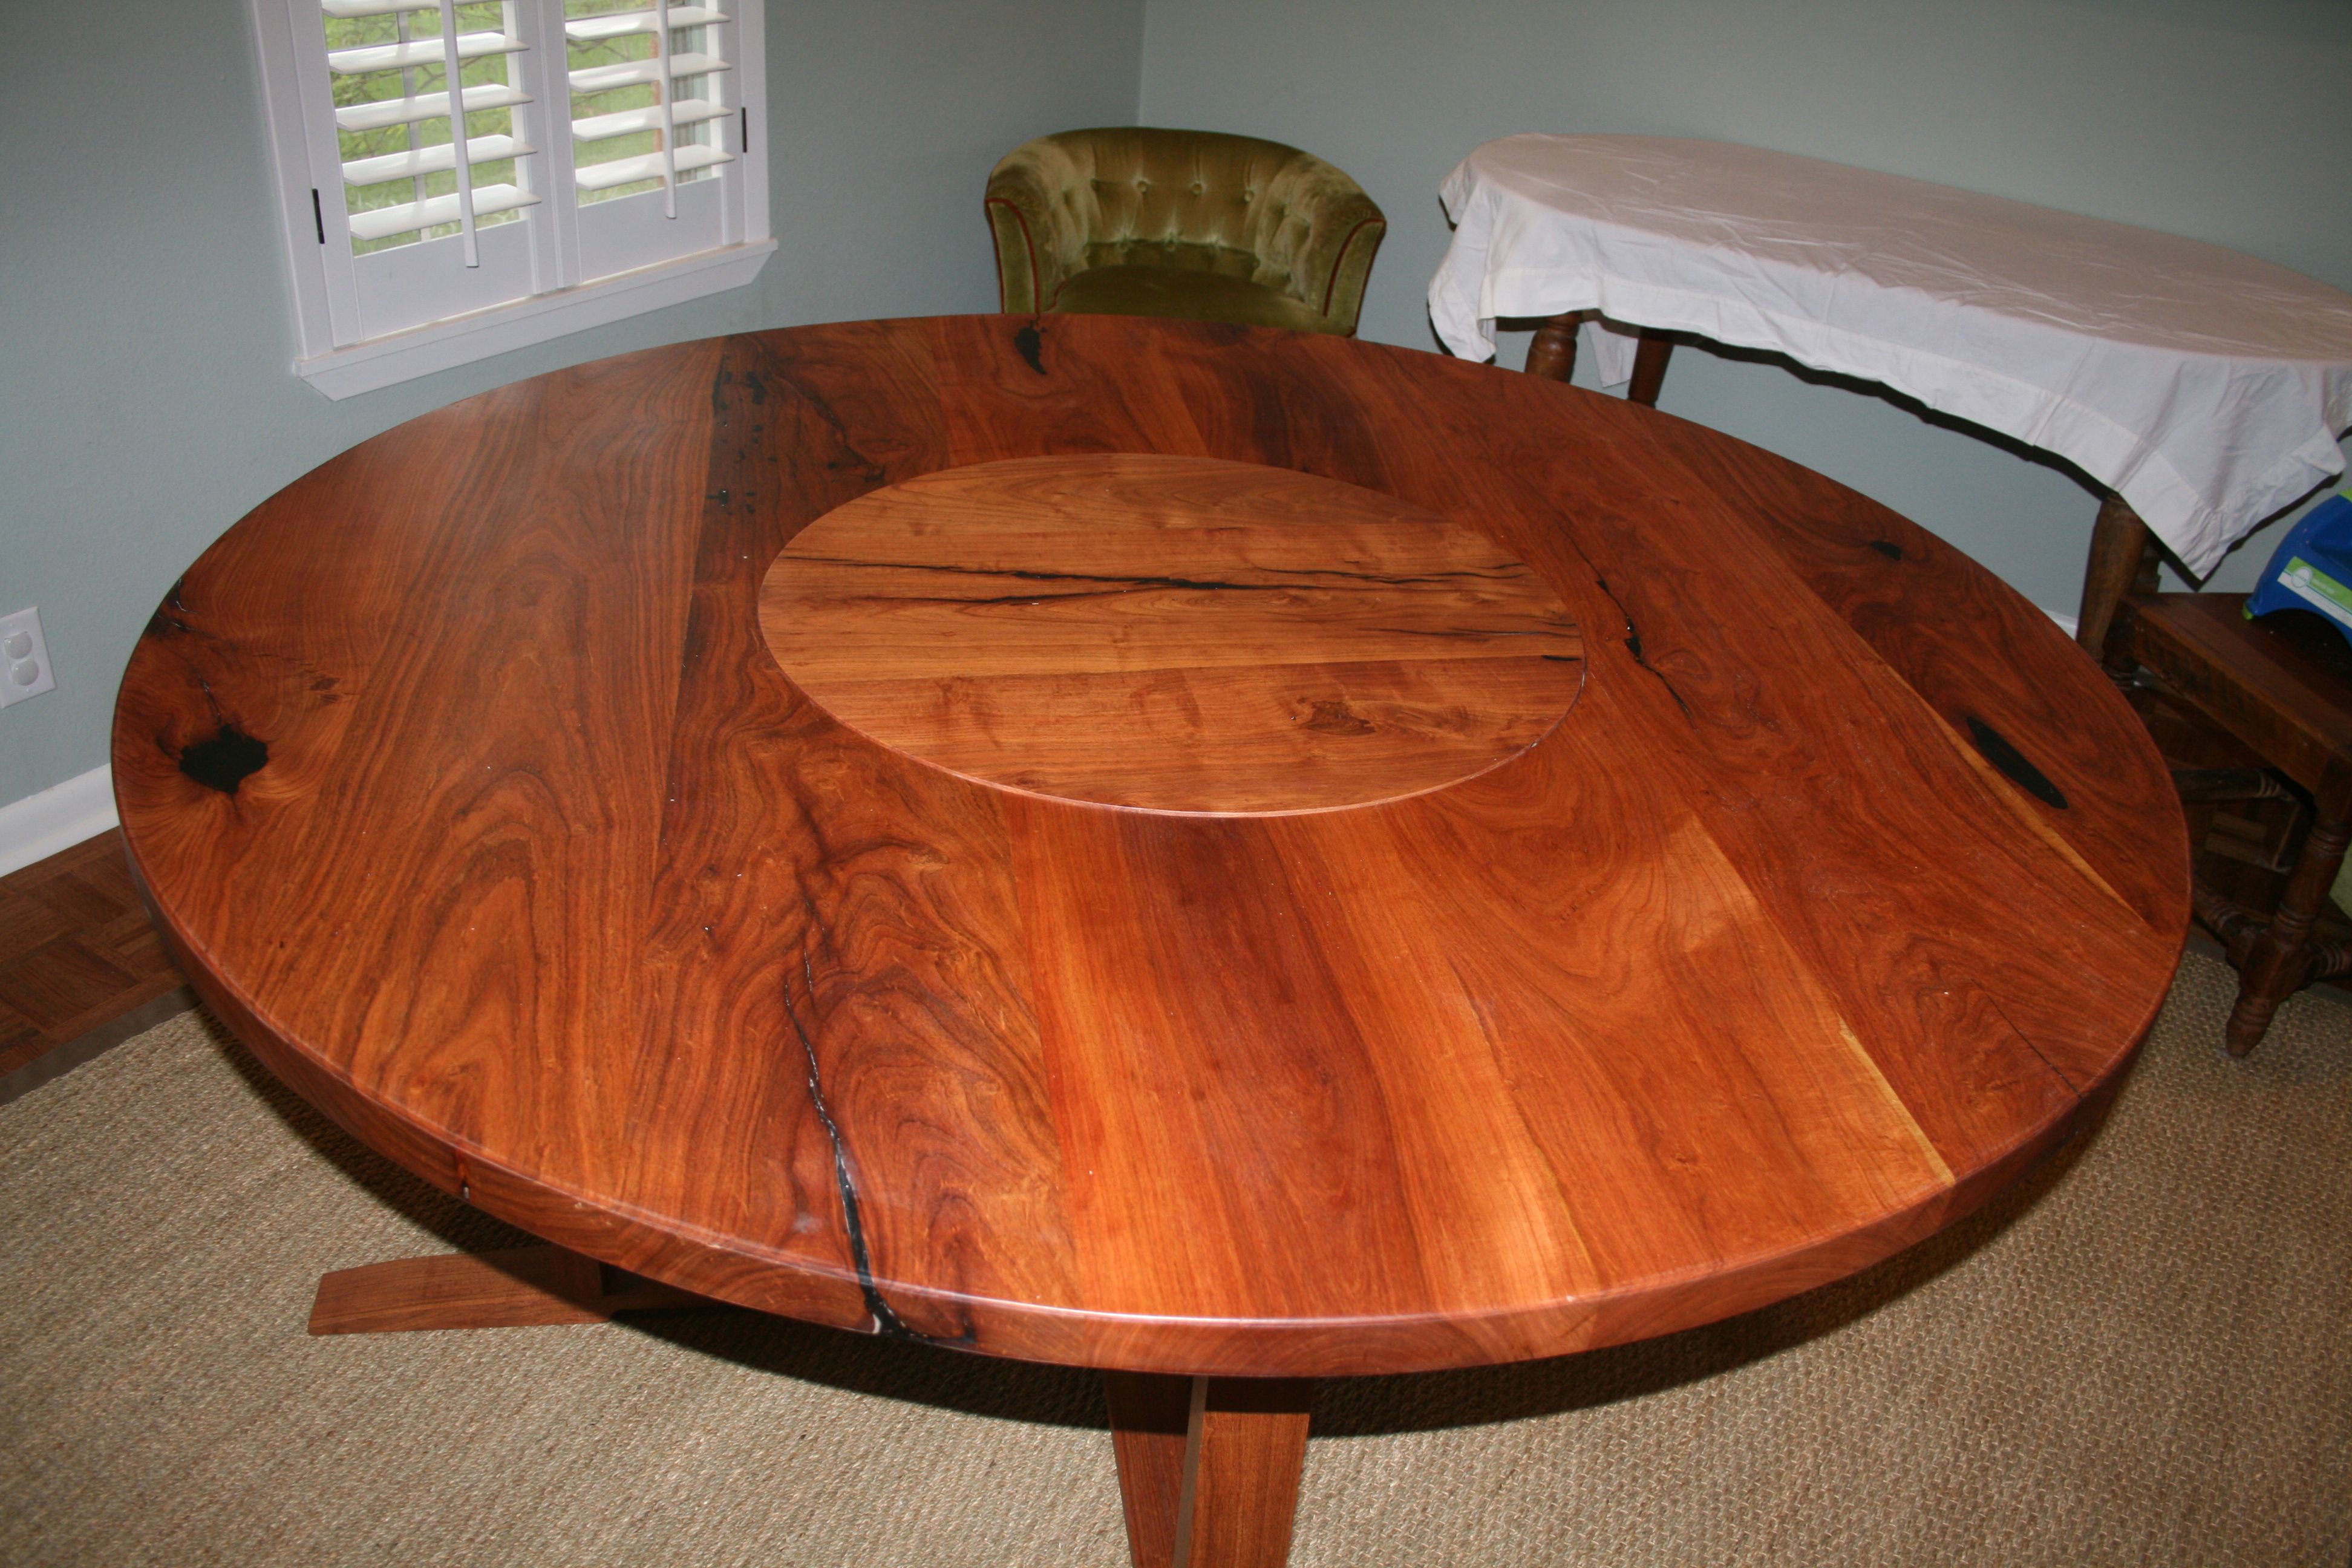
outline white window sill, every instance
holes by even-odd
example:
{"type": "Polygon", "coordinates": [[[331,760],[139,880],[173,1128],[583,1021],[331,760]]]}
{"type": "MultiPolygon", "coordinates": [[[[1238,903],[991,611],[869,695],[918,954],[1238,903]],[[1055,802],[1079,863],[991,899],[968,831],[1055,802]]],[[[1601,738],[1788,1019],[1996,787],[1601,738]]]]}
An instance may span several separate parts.
{"type": "Polygon", "coordinates": [[[773,239],[762,239],[688,257],[549,294],[539,295],[294,362],[294,371],[316,390],[337,400],[671,305],[751,283],[777,246],[773,239]]]}

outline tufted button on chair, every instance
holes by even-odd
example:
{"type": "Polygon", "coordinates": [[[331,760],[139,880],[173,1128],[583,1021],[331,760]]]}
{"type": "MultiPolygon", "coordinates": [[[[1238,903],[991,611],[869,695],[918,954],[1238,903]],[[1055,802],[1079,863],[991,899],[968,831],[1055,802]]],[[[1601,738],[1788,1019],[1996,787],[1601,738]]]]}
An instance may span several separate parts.
{"type": "Polygon", "coordinates": [[[1003,158],[990,178],[985,205],[996,245],[1002,309],[1008,313],[1076,312],[1159,315],[1348,334],[1355,331],[1370,268],[1386,227],[1382,213],[1349,177],[1326,162],[1282,143],[1213,132],[1129,127],[1067,132],[1027,142],[1003,158]]]}

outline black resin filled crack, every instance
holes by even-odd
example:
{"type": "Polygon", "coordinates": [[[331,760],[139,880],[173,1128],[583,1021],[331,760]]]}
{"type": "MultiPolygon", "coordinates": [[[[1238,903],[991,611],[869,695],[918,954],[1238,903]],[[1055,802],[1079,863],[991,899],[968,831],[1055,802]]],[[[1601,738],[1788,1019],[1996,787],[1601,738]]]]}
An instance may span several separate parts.
{"type": "Polygon", "coordinates": [[[173,588],[152,615],[146,629],[147,636],[164,637],[176,634],[194,635],[197,629],[185,618],[193,615],[184,601],[184,578],[173,582],[173,588]]]}
{"type": "MultiPolygon", "coordinates": [[[[943,563],[888,562],[832,556],[795,555],[793,560],[865,569],[945,574],[1046,583],[1097,584],[1121,593],[1145,587],[1243,593],[1294,593],[1301,584],[1291,583],[1247,583],[1169,576],[1104,574],[1029,569],[982,567],[943,563]]],[[[1332,569],[1265,567],[1268,574],[1305,578],[1336,577],[1345,581],[1383,586],[1440,585],[1466,579],[1475,582],[1510,581],[1528,575],[1524,568],[1506,568],[1489,572],[1460,571],[1422,575],[1388,574],[1332,569]]],[[[1010,595],[990,600],[940,599],[932,602],[992,603],[1029,599],[1037,595],[1010,595]]],[[[1095,596],[1077,593],[1062,597],[1095,596]]]]}
{"type": "Polygon", "coordinates": [[[1696,725],[1696,718],[1689,705],[1669,678],[1645,659],[1638,630],[1631,616],[1605,580],[1596,575],[1595,582],[1617,610],[1625,628],[1624,645],[1636,665],[1656,678],[1674,699],[1688,721],[1696,725]]]}
{"type": "Polygon", "coordinates": [[[1042,362],[1043,336],[1037,320],[1034,319],[1014,334],[1013,341],[1015,348],[1033,371],[1041,375],[1046,374],[1042,362]]]}
{"type": "Polygon", "coordinates": [[[245,732],[234,723],[224,723],[213,737],[187,745],[178,756],[179,771],[203,786],[235,796],[244,780],[268,764],[268,750],[266,742],[245,732]]]}
{"type": "MultiPolygon", "coordinates": [[[[824,1100],[819,1061],[814,1042],[793,1004],[788,981],[785,997],[787,1014],[803,1047],[807,1065],[806,1082],[813,1107],[830,1141],[845,1229],[863,1300],[874,1321],[874,1333],[884,1338],[951,1346],[971,1344],[976,1336],[971,1330],[951,1339],[926,1334],[907,1326],[883,1297],[875,1281],[856,1190],[850,1170],[844,1138],[824,1100]]],[[[816,1004],[812,960],[803,954],[804,981],[812,1008],[816,1004]]]]}

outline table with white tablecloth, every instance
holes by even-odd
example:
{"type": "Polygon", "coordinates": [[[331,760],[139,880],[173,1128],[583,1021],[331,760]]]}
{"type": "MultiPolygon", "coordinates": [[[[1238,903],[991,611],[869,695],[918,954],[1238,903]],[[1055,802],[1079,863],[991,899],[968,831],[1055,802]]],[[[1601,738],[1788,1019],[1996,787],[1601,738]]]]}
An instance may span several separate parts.
{"type": "MultiPolygon", "coordinates": [[[[1453,172],[1441,192],[1455,237],[1428,291],[1433,321],[1448,348],[1465,357],[1490,358],[1496,319],[1599,317],[1633,328],[1692,333],[1885,384],[1933,408],[2062,456],[2116,494],[2111,508],[2137,531],[2138,519],[2195,574],[2209,574],[2232,542],[2343,468],[2337,435],[2352,423],[2352,296],[2300,274],[2210,244],[1886,174],[1730,143],[1644,136],[1518,134],[1480,145],[1453,172]]],[[[1586,324],[1604,384],[1628,379],[1633,340],[1586,324]]]]}

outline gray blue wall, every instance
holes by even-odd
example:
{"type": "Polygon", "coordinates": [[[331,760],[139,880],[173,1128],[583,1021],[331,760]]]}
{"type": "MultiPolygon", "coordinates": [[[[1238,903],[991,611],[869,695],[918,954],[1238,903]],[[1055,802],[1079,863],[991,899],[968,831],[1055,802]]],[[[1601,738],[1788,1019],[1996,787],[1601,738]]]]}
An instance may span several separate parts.
{"type": "MultiPolygon", "coordinates": [[[[1449,238],[1436,189],[1457,160],[1480,142],[1518,131],[1650,133],[1734,141],[1893,172],[2208,239],[2352,289],[2352,3],[2340,0],[1149,0],[1145,37],[1142,121],[1251,132],[1303,146],[1346,168],[1385,207],[1392,226],[1373,273],[1360,331],[1376,340],[1433,350],[1423,294],[1449,238]]],[[[1839,478],[1961,545],[2046,609],[2074,611],[2095,496],[2070,469],[1918,418],[1879,395],[1809,384],[1776,364],[1738,362],[1678,349],[1660,405],[1839,478]]],[[[2222,566],[2212,585],[2250,586],[2276,535],[2265,530],[2222,566]]],[[[1503,363],[1524,361],[1524,334],[1503,344],[1503,363]]]]}
{"type": "Polygon", "coordinates": [[[9,7],[12,47],[43,65],[0,96],[0,144],[32,151],[0,179],[0,613],[39,605],[58,689],[0,713],[0,805],[103,764],[112,693],[139,628],[182,567],[255,503],[338,451],[419,413],[540,371],[661,342],[810,321],[993,310],[994,268],[979,198],[1001,153],[1044,130],[1133,120],[1139,83],[1141,0],[768,0],[772,205],[780,251],[749,288],[334,404],[292,376],[293,332],[246,0],[122,0],[94,27],[77,5],[9,7]]]}

